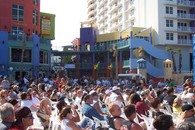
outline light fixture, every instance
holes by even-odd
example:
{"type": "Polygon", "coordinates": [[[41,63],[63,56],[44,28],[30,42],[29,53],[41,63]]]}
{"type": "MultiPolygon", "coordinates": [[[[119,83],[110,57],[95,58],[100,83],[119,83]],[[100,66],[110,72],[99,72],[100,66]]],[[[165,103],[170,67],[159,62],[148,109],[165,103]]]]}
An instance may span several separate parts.
{"type": "Polygon", "coordinates": [[[13,67],[9,67],[9,70],[12,71],[13,71],[13,67]]]}

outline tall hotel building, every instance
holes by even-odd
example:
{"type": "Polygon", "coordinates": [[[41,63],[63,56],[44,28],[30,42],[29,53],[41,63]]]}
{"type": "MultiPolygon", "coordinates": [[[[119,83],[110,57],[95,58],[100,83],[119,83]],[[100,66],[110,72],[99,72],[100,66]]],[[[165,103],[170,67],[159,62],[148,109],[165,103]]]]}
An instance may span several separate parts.
{"type": "MultiPolygon", "coordinates": [[[[159,48],[164,49],[168,46],[175,48],[180,48],[183,57],[183,65],[182,67],[184,70],[191,71],[193,66],[192,59],[193,59],[192,52],[192,36],[195,32],[195,0],[87,0],[88,6],[88,21],[93,21],[96,25],[100,34],[116,32],[121,32],[126,29],[132,27],[141,27],[145,28],[149,30],[152,29],[153,31],[153,42],[152,44],[159,48]]],[[[178,58],[175,59],[178,65],[178,58]]],[[[178,57],[178,55],[175,56],[178,57]]]]}

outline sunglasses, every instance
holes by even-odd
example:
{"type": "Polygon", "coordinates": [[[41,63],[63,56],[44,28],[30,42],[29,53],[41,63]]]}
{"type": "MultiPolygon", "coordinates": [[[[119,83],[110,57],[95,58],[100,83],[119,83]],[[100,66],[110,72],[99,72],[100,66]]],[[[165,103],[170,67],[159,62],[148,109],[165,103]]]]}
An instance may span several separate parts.
{"type": "Polygon", "coordinates": [[[30,119],[34,118],[32,114],[25,116],[25,118],[32,118],[30,119]]]}
{"type": "Polygon", "coordinates": [[[194,109],[190,109],[192,110],[189,110],[189,112],[194,112],[194,109]]]}

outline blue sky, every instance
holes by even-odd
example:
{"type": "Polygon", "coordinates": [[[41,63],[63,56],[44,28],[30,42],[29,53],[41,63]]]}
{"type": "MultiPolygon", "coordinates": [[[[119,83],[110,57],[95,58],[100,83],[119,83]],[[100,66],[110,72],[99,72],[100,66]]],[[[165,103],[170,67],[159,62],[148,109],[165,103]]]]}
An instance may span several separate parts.
{"type": "Polygon", "coordinates": [[[87,0],[40,0],[41,2],[41,12],[44,12],[54,14],[56,15],[55,22],[55,40],[52,41],[52,46],[60,46],[71,45],[71,41],[76,38],[79,38],[80,36],[80,22],[88,20],[87,19],[87,0]]]}

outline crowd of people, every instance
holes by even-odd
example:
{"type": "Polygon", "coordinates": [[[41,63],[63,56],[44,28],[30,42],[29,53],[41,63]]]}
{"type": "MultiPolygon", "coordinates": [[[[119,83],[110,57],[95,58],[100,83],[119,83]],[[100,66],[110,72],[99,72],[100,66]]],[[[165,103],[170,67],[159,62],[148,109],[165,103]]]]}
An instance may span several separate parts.
{"type": "Polygon", "coordinates": [[[120,130],[195,130],[195,113],[194,109],[195,101],[195,88],[192,84],[192,79],[187,79],[183,85],[183,91],[179,93],[172,80],[161,81],[155,85],[151,79],[148,83],[143,79],[118,79],[110,80],[103,78],[96,80],[94,80],[89,77],[85,76],[80,79],[64,77],[53,76],[46,78],[41,78],[25,77],[21,82],[11,82],[5,77],[0,77],[0,130],[16,130],[39,129],[49,130],[55,127],[56,130],[102,130],[100,129],[120,130]],[[38,129],[38,124],[41,126],[38,129]]]}

